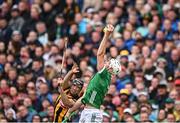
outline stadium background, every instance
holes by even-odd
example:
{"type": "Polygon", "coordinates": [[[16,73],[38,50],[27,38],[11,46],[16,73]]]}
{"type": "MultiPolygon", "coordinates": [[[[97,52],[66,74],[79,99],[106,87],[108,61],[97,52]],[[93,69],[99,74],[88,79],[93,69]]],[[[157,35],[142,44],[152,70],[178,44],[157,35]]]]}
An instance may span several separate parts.
{"type": "MultiPolygon", "coordinates": [[[[179,0],[0,0],[0,121],[3,122],[7,121],[12,122],[52,121],[54,112],[53,103],[58,95],[58,85],[55,76],[61,65],[64,46],[64,36],[69,38],[67,53],[63,71],[63,76],[71,69],[73,60],[78,63],[81,71],[77,76],[83,79],[86,87],[91,77],[96,71],[96,55],[99,44],[103,35],[103,29],[106,24],[113,24],[115,28],[114,32],[107,46],[107,58],[118,58],[121,62],[123,69],[118,76],[113,78],[109,90],[102,107],[104,119],[103,117],[104,122],[134,121],[165,122],[169,122],[180,121],[180,65],[179,61],[180,57],[180,4],[179,0]]],[[[79,113],[71,119],[78,122],[79,113]]]]}

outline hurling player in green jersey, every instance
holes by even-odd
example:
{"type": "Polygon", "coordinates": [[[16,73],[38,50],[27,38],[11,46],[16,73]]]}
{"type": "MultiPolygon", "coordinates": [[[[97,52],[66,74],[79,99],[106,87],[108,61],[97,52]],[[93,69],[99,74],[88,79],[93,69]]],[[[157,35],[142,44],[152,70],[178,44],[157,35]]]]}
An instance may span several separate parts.
{"type": "Polygon", "coordinates": [[[81,116],[79,122],[102,122],[103,118],[102,113],[100,110],[100,106],[103,104],[104,98],[107,92],[110,85],[111,79],[111,75],[114,74],[114,68],[111,66],[116,65],[116,75],[120,70],[120,65],[118,61],[114,59],[109,61],[105,61],[106,47],[108,40],[114,29],[115,28],[111,25],[107,25],[104,30],[104,35],[102,40],[98,49],[97,56],[97,69],[98,71],[93,77],[90,81],[90,82],[83,96],[79,99],[78,100],[71,109],[67,112],[66,117],[69,117],[71,113],[78,109],[83,103],[85,106],[84,110],[82,111],[81,116]],[[112,61],[113,61],[113,63],[109,63],[112,61]]]}

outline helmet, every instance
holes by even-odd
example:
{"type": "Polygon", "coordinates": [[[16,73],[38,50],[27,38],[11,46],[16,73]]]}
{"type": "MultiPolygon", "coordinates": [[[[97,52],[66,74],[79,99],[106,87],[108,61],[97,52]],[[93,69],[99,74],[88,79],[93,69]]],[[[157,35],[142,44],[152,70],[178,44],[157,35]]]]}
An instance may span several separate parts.
{"type": "Polygon", "coordinates": [[[77,79],[75,79],[71,82],[75,85],[77,85],[82,88],[84,84],[85,83],[81,80],[76,78],[77,79]]]}
{"type": "Polygon", "coordinates": [[[121,70],[121,66],[118,60],[116,59],[111,59],[110,62],[109,66],[112,67],[113,71],[113,74],[117,75],[117,73],[118,75],[121,70]]]}

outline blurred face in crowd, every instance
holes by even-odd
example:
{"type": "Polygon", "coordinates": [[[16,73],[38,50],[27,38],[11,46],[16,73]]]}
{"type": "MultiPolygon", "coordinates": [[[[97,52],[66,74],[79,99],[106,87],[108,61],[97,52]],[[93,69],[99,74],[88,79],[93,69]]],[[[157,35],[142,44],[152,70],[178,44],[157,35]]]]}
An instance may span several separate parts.
{"type": "Polygon", "coordinates": [[[25,117],[28,113],[28,112],[27,108],[23,105],[22,105],[18,107],[18,111],[20,118],[21,118],[25,117]]]}
{"type": "Polygon", "coordinates": [[[145,59],[145,64],[144,65],[145,69],[150,69],[154,66],[153,65],[152,59],[148,58],[149,59],[145,59]]]}
{"type": "Polygon", "coordinates": [[[159,79],[154,77],[151,81],[151,85],[153,88],[157,88],[157,87],[159,83],[159,79]]]}
{"type": "Polygon", "coordinates": [[[30,13],[31,17],[32,18],[36,19],[39,18],[39,12],[38,7],[31,7],[30,13]]]}
{"type": "Polygon", "coordinates": [[[4,65],[6,62],[6,55],[4,54],[0,54],[0,64],[4,65]]]}
{"type": "Polygon", "coordinates": [[[18,93],[17,88],[12,86],[11,88],[10,86],[10,94],[12,97],[17,96],[18,93]]]}
{"type": "Polygon", "coordinates": [[[31,90],[35,90],[35,86],[34,82],[28,82],[27,87],[27,91],[31,90]]]}
{"type": "Polygon", "coordinates": [[[167,88],[158,88],[158,95],[165,95],[167,90],[165,89],[167,88]]]}
{"type": "Polygon", "coordinates": [[[5,45],[4,42],[0,42],[0,50],[2,53],[5,49],[5,45]]]}
{"type": "Polygon", "coordinates": [[[127,30],[124,30],[123,35],[124,40],[128,40],[131,39],[131,32],[127,30]]]}
{"type": "Polygon", "coordinates": [[[72,24],[70,27],[70,34],[73,35],[77,33],[78,33],[78,29],[77,24],[72,24]]]}
{"type": "Polygon", "coordinates": [[[15,80],[17,76],[17,74],[16,69],[10,69],[8,72],[8,78],[11,80],[15,80]]]}
{"type": "Polygon", "coordinates": [[[0,83],[0,85],[1,89],[5,89],[9,88],[7,81],[4,79],[2,79],[0,83]]]}
{"type": "Polygon", "coordinates": [[[52,84],[53,88],[57,88],[58,87],[58,83],[56,78],[55,77],[52,81],[52,84]]]}
{"type": "Polygon", "coordinates": [[[158,30],[156,34],[156,37],[157,41],[162,41],[164,39],[164,35],[163,31],[159,30],[158,30]]]}
{"type": "Polygon", "coordinates": [[[13,10],[12,12],[11,10],[11,14],[12,18],[14,18],[18,16],[19,16],[19,11],[17,10],[13,10]]]}
{"type": "Polygon", "coordinates": [[[131,117],[128,117],[125,119],[127,123],[135,123],[135,119],[134,118],[130,116],[131,117]]]}
{"type": "Polygon", "coordinates": [[[156,26],[155,23],[149,23],[148,27],[149,33],[153,35],[154,34],[156,30],[156,26]]]}
{"type": "Polygon", "coordinates": [[[54,115],[54,108],[51,104],[51,106],[48,106],[47,111],[49,117],[55,116],[54,115]]]}
{"type": "Polygon", "coordinates": [[[166,103],[165,106],[168,110],[172,110],[174,107],[174,103],[166,103]]]}
{"type": "Polygon", "coordinates": [[[77,46],[73,46],[72,50],[72,54],[76,56],[79,56],[80,54],[80,48],[77,46]]]}
{"type": "Polygon", "coordinates": [[[135,78],[135,82],[137,87],[141,85],[137,85],[140,83],[140,84],[143,83],[143,79],[142,76],[136,76],[135,78]]]}
{"type": "Polygon", "coordinates": [[[150,50],[148,46],[143,46],[142,51],[143,56],[146,58],[150,55],[150,50]]]}
{"type": "Polygon", "coordinates": [[[121,8],[117,6],[115,6],[114,9],[113,13],[117,16],[115,17],[121,17],[123,13],[123,12],[122,8],[121,8]]]}
{"type": "Polygon", "coordinates": [[[136,88],[140,93],[140,91],[144,91],[145,88],[143,83],[140,83],[136,84],[136,88]]]}
{"type": "Polygon", "coordinates": [[[64,18],[62,17],[58,17],[58,15],[55,19],[55,21],[57,24],[58,25],[62,25],[64,22],[64,18]]]}
{"type": "Polygon", "coordinates": [[[94,43],[99,42],[99,41],[101,37],[99,32],[93,32],[92,35],[92,39],[94,43]]]}
{"type": "Polygon", "coordinates": [[[27,11],[27,3],[24,1],[20,1],[18,5],[18,10],[21,12],[25,11],[26,9],[27,11]]]}
{"type": "Polygon", "coordinates": [[[20,42],[22,39],[22,35],[19,33],[14,33],[12,36],[13,41],[16,42],[20,42]]]}
{"type": "Polygon", "coordinates": [[[110,50],[110,54],[112,58],[116,58],[118,55],[118,51],[116,47],[111,47],[110,50]]]}
{"type": "Polygon", "coordinates": [[[169,94],[169,97],[172,99],[177,100],[178,98],[178,92],[176,90],[172,90],[169,94]]]}
{"type": "Polygon", "coordinates": [[[149,120],[149,114],[144,112],[145,113],[140,113],[140,120],[141,122],[145,122],[149,120]]]}
{"type": "Polygon", "coordinates": [[[135,102],[134,102],[130,104],[130,109],[132,110],[132,114],[134,114],[138,112],[138,104],[135,102]]]}
{"type": "Polygon", "coordinates": [[[19,75],[17,81],[18,85],[21,86],[25,86],[26,82],[25,76],[23,75],[19,75]]]}
{"type": "Polygon", "coordinates": [[[29,53],[27,47],[22,47],[20,51],[20,55],[21,61],[24,65],[29,59],[29,53]]]}
{"type": "Polygon", "coordinates": [[[155,61],[157,60],[159,56],[156,50],[153,50],[151,53],[151,58],[154,62],[155,61]]]}
{"type": "Polygon", "coordinates": [[[115,46],[119,48],[123,47],[124,46],[124,42],[122,38],[117,38],[115,41],[115,46]]]}
{"type": "Polygon", "coordinates": [[[128,83],[130,84],[126,84],[125,87],[125,89],[127,89],[130,95],[132,92],[133,88],[132,84],[128,83]]]}
{"type": "Polygon", "coordinates": [[[175,104],[175,109],[178,111],[180,111],[180,101],[176,101],[175,104]]]}
{"type": "Polygon", "coordinates": [[[165,110],[161,109],[160,108],[158,115],[158,121],[162,121],[166,118],[166,114],[165,110]]]}
{"type": "Polygon", "coordinates": [[[36,99],[36,91],[34,90],[30,90],[29,89],[28,94],[32,101],[35,101],[36,99]]]}
{"type": "Polygon", "coordinates": [[[50,12],[52,9],[52,4],[51,4],[48,2],[44,2],[43,5],[43,10],[46,12],[50,12]]]}
{"type": "Polygon", "coordinates": [[[165,19],[164,22],[164,26],[165,30],[169,31],[170,29],[171,31],[171,21],[167,19],[165,19]]]}
{"type": "Polygon", "coordinates": [[[33,42],[37,40],[37,33],[34,31],[30,31],[27,38],[27,42],[33,42]]]}
{"type": "Polygon", "coordinates": [[[173,49],[175,50],[172,50],[171,55],[171,59],[174,61],[178,61],[179,59],[179,54],[177,49],[173,49]]]}
{"type": "Polygon", "coordinates": [[[112,84],[111,84],[108,91],[108,94],[110,94],[114,95],[116,92],[116,85],[112,84]]]}
{"type": "Polygon", "coordinates": [[[162,43],[158,43],[155,45],[155,49],[160,56],[163,52],[163,48],[164,50],[162,43]]]}
{"type": "Polygon", "coordinates": [[[136,67],[136,63],[132,61],[131,60],[128,64],[128,68],[130,72],[134,71],[134,70],[136,67]]]}
{"type": "Polygon", "coordinates": [[[82,18],[82,17],[81,13],[77,13],[76,15],[75,13],[75,22],[77,23],[81,22],[82,18]]]}
{"type": "Polygon", "coordinates": [[[41,83],[40,86],[40,92],[42,95],[47,94],[49,89],[48,90],[48,85],[45,83],[41,83]]]}
{"type": "Polygon", "coordinates": [[[107,9],[108,11],[111,7],[112,3],[110,0],[104,0],[102,4],[103,8],[107,9]]]}
{"type": "Polygon", "coordinates": [[[136,45],[134,45],[133,47],[132,45],[131,54],[136,55],[138,55],[140,52],[140,50],[138,46],[136,45]]]}
{"type": "Polygon", "coordinates": [[[43,54],[43,48],[41,47],[36,47],[35,50],[35,56],[37,57],[41,57],[43,54]]]}
{"type": "Polygon", "coordinates": [[[140,103],[147,102],[148,98],[146,95],[141,94],[141,95],[138,96],[138,100],[140,103]]]}
{"type": "Polygon", "coordinates": [[[32,106],[32,102],[30,98],[28,97],[26,97],[23,102],[24,106],[28,107],[27,108],[31,106],[32,106]]]}
{"type": "Polygon", "coordinates": [[[36,24],[36,29],[39,34],[46,32],[46,26],[44,22],[40,22],[36,24]]]}
{"type": "Polygon", "coordinates": [[[7,74],[9,70],[12,69],[12,65],[11,64],[7,62],[4,67],[4,70],[7,74]]]}
{"type": "Polygon", "coordinates": [[[6,12],[7,14],[10,8],[10,4],[9,6],[8,2],[3,2],[1,6],[1,9],[2,13],[6,14],[6,12]]]}
{"type": "Polygon", "coordinates": [[[53,93],[52,95],[52,99],[55,104],[57,98],[59,95],[58,91],[57,93],[53,93]]]}
{"type": "Polygon", "coordinates": [[[13,111],[12,110],[8,110],[6,114],[7,116],[6,117],[10,120],[14,119],[13,118],[13,111]]]}
{"type": "Polygon", "coordinates": [[[15,58],[14,59],[14,55],[10,54],[8,54],[7,58],[7,62],[11,63],[14,62],[15,58]]]}
{"type": "Polygon", "coordinates": [[[174,114],[167,114],[167,119],[166,117],[167,121],[167,122],[172,123],[176,122],[174,114]]]}
{"type": "Polygon", "coordinates": [[[88,66],[86,61],[84,60],[83,59],[80,63],[80,70],[84,72],[87,68],[87,66],[88,66]]]}
{"type": "Polygon", "coordinates": [[[42,66],[42,62],[40,61],[33,61],[32,65],[32,69],[35,71],[41,70],[40,69],[42,66]]]}
{"type": "Polygon", "coordinates": [[[136,24],[137,20],[136,14],[130,14],[129,17],[129,19],[128,19],[131,24],[134,25],[136,24]]]}
{"type": "Polygon", "coordinates": [[[50,105],[50,103],[48,99],[44,99],[42,102],[42,105],[43,109],[47,109],[50,105]]]}
{"type": "Polygon", "coordinates": [[[7,25],[7,21],[4,19],[0,19],[0,29],[2,29],[6,27],[7,25]]]}
{"type": "Polygon", "coordinates": [[[8,109],[11,108],[12,104],[11,103],[12,101],[10,97],[7,97],[3,98],[3,105],[4,109],[8,109]]]}
{"type": "Polygon", "coordinates": [[[32,123],[40,123],[41,121],[41,117],[38,115],[34,115],[32,119],[32,123]]]}

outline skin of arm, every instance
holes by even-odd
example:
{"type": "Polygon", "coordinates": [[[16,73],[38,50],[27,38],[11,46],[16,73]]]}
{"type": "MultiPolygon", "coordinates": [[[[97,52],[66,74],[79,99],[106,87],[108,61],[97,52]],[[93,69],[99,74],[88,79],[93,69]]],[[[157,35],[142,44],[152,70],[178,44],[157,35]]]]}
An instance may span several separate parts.
{"type": "Polygon", "coordinates": [[[83,103],[82,104],[81,100],[83,97],[83,96],[77,100],[74,104],[72,108],[70,108],[66,114],[66,117],[69,118],[70,114],[75,111],[79,108],[80,108],[80,107],[83,103]]]}
{"type": "Polygon", "coordinates": [[[72,99],[68,99],[68,97],[65,93],[63,89],[60,87],[59,88],[61,96],[61,99],[64,105],[65,106],[69,108],[71,108],[74,104],[75,103],[72,99]]]}
{"type": "Polygon", "coordinates": [[[74,74],[78,72],[79,72],[78,68],[76,64],[74,64],[72,68],[67,74],[64,79],[63,81],[62,78],[58,78],[58,83],[60,84],[59,89],[61,95],[61,99],[64,105],[65,106],[69,108],[71,108],[75,102],[71,99],[69,99],[67,95],[67,94],[63,91],[69,87],[69,83],[68,83],[71,79],[73,75],[74,74]]]}
{"type": "MultiPolygon", "coordinates": [[[[69,88],[70,84],[69,86],[69,81],[70,81],[73,75],[74,74],[78,72],[79,72],[78,68],[76,63],[75,62],[72,68],[66,75],[64,78],[63,82],[62,87],[64,90],[68,88],[69,88]]],[[[60,83],[60,85],[61,85],[61,84],[60,83]]]]}
{"type": "Polygon", "coordinates": [[[107,28],[103,30],[106,30],[104,31],[104,35],[99,47],[97,53],[97,70],[100,71],[104,66],[104,59],[106,52],[106,45],[110,35],[112,32],[114,28],[112,25],[106,25],[108,26],[104,28],[107,28]]]}

